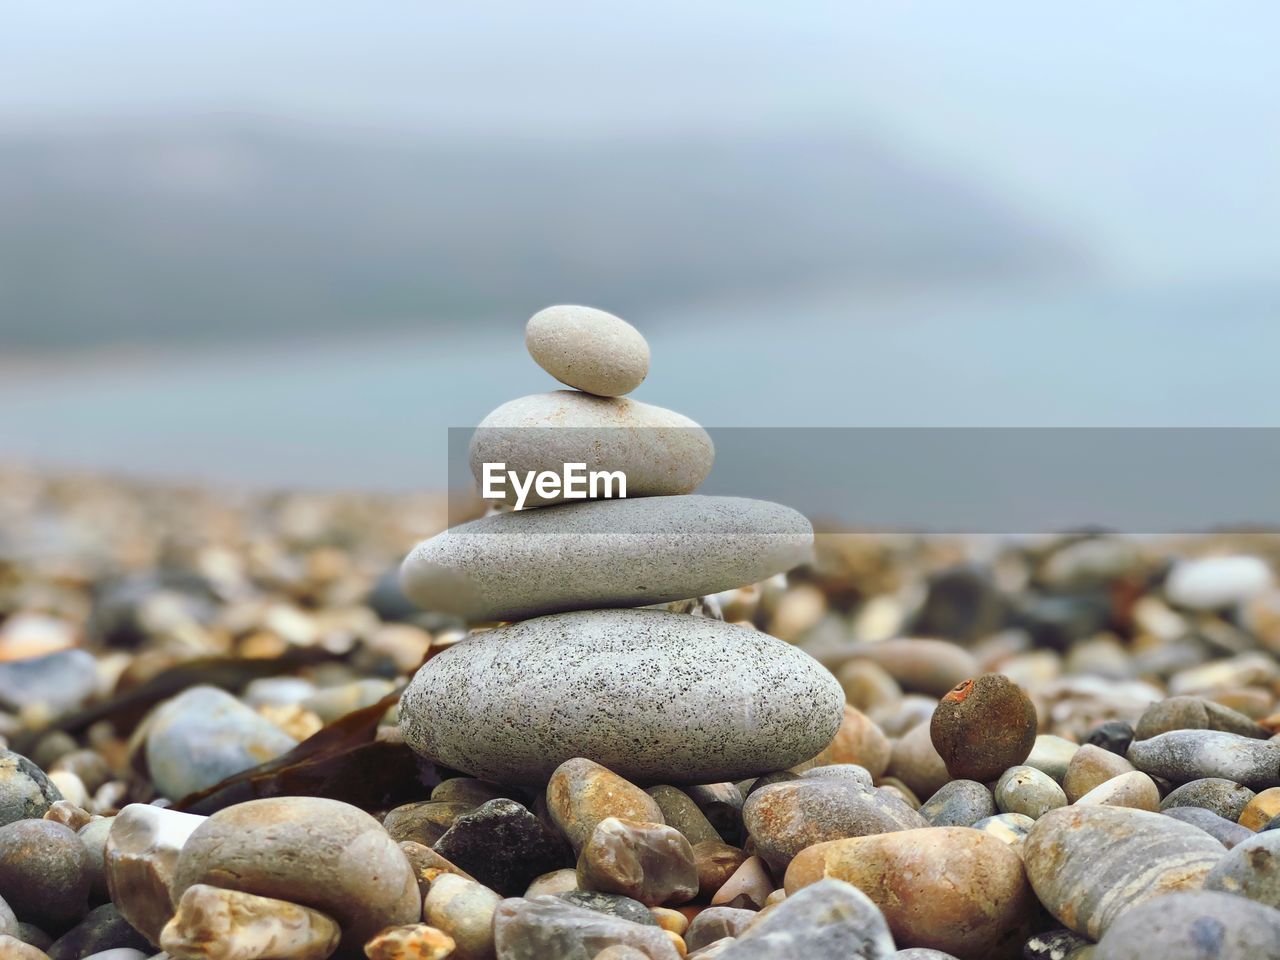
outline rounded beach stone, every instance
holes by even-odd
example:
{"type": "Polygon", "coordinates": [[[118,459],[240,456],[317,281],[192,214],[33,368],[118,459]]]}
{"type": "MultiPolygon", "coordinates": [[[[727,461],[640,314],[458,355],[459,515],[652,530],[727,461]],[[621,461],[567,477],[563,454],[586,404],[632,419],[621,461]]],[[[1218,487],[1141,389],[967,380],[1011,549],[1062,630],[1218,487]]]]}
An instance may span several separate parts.
{"type": "Polygon", "coordinates": [[[1242,896],[1274,908],[1280,907],[1280,831],[1267,831],[1251,837],[1235,845],[1214,867],[1205,879],[1203,888],[1242,896]]]}
{"type": "Polygon", "coordinates": [[[37,765],[23,755],[8,750],[0,749],[0,826],[24,819],[42,818],[55,802],[63,799],[62,794],[37,765]]]}
{"type": "Polygon", "coordinates": [[[1023,764],[1038,769],[1052,777],[1057,783],[1062,783],[1071,760],[1079,749],[1079,745],[1062,737],[1048,734],[1037,735],[1034,746],[1023,764]]]}
{"type": "Polygon", "coordinates": [[[877,724],[856,708],[846,705],[842,723],[831,743],[815,757],[793,769],[800,773],[807,768],[837,764],[856,764],[868,770],[873,777],[879,777],[885,772],[891,756],[892,746],[888,738],[877,724]]]}
{"type": "Polygon", "coordinates": [[[0,828],[0,896],[19,918],[53,932],[61,931],[86,912],[91,877],[88,854],[77,834],[62,824],[44,820],[20,820],[0,828]]]}
{"type": "Polygon", "coordinates": [[[943,786],[919,808],[919,813],[933,826],[971,826],[978,821],[997,814],[996,805],[992,793],[984,784],[971,780],[957,779],[943,786]]]}
{"type": "Polygon", "coordinates": [[[1102,783],[1075,801],[1079,805],[1104,805],[1125,807],[1154,812],[1160,812],[1160,796],[1158,787],[1148,775],[1139,771],[1130,771],[1102,783]]]}
{"type": "Polygon", "coordinates": [[[774,908],[762,914],[735,941],[725,955],[737,960],[776,960],[793,957],[808,960],[888,960],[895,951],[895,943],[883,913],[865,893],[849,883],[833,878],[820,880],[789,896],[774,908]]]}
{"type": "Polygon", "coordinates": [[[633,899],[648,906],[684,903],[696,896],[699,886],[697,869],[692,848],[687,839],[672,827],[609,817],[597,824],[578,858],[577,867],[579,885],[582,890],[615,894],[633,899]]]}
{"type": "Polygon", "coordinates": [[[1234,781],[1218,777],[1193,780],[1169,792],[1161,803],[1161,810],[1165,811],[1180,807],[1203,808],[1232,821],[1238,821],[1248,804],[1255,796],[1254,792],[1234,781]]]}
{"type": "Polygon", "coordinates": [[[458,960],[492,960],[494,953],[494,914],[502,899],[495,893],[479,883],[453,874],[443,874],[434,879],[422,907],[423,918],[429,924],[443,931],[455,940],[458,960]]]}
{"type": "Polygon", "coordinates": [[[1177,784],[1209,777],[1220,777],[1259,790],[1280,784],[1280,742],[1254,739],[1227,732],[1207,730],[1181,730],[1165,733],[1150,739],[1134,741],[1128,752],[1128,759],[1137,769],[1177,784]]]}
{"type": "Polygon", "coordinates": [[[1271,787],[1256,794],[1238,815],[1237,820],[1239,824],[1251,830],[1257,831],[1262,829],[1273,819],[1280,814],[1280,787],[1271,787]]]}
{"type": "Polygon", "coordinates": [[[562,868],[536,877],[523,894],[527,898],[543,895],[558,895],[579,890],[578,886],[576,868],[562,868]]]}
{"type": "Polygon", "coordinates": [[[402,579],[406,593],[424,608],[477,621],[524,619],[563,611],[648,605],[709,594],[735,584],[756,582],[808,561],[814,539],[810,524],[798,511],[765,501],[731,497],[675,496],[563,504],[553,509],[498,513],[455,527],[419,544],[403,562],[402,579]]]}
{"type": "Polygon", "coordinates": [[[154,950],[146,938],[123,918],[113,904],[108,903],[89,911],[75,926],[44,948],[52,960],[73,960],[99,954],[114,949],[135,949],[145,951],[148,957],[154,950]]]}
{"type": "Polygon", "coordinates": [[[760,855],[776,874],[780,874],[800,851],[818,842],[927,826],[928,821],[891,792],[873,787],[869,775],[863,768],[849,767],[846,774],[838,768],[815,768],[794,780],[772,784],[752,793],[743,806],[743,822],[760,855]]]}
{"type": "Polygon", "coordinates": [[[1179,696],[1165,699],[1152,704],[1141,716],[1135,728],[1134,740],[1146,740],[1164,733],[1179,730],[1218,730],[1264,740],[1269,735],[1265,729],[1245,715],[1215,702],[1192,696],[1179,696]]]}
{"type": "Polygon", "coordinates": [[[558,897],[542,896],[531,899],[518,898],[501,901],[492,919],[493,940],[498,956],[505,960],[543,960],[554,957],[574,960],[592,958],[605,949],[616,945],[634,947],[650,960],[678,960],[679,956],[670,935],[659,927],[634,923],[612,915],[574,905],[558,897]]]}
{"type": "Polygon", "coordinates": [[[364,947],[368,960],[444,960],[455,955],[456,943],[451,936],[427,924],[412,924],[385,929],[369,941],[364,947]]]}
{"type": "Polygon", "coordinates": [[[1019,765],[1028,757],[1036,741],[1037,721],[1035,706],[1017,684],[1000,674],[985,674],[959,684],[944,696],[933,713],[930,725],[931,739],[953,778],[990,781],[1012,766],[1019,765]]]}
{"type": "Polygon", "coordinates": [[[1165,583],[1165,594],[1172,603],[1187,608],[1204,610],[1225,608],[1246,601],[1267,591],[1273,584],[1272,572],[1266,562],[1256,556],[1240,555],[1211,557],[1180,561],[1170,572],[1165,583]]]}
{"type": "Polygon", "coordinates": [[[474,809],[470,804],[429,800],[404,804],[389,811],[382,821],[382,825],[392,839],[398,842],[414,842],[429,846],[435,844],[449,829],[458,818],[474,809]]]}
{"type": "Polygon", "coordinates": [[[849,647],[850,656],[872,661],[889,673],[905,691],[943,696],[965,680],[980,673],[978,662],[970,652],[952,643],[940,640],[913,638],[898,638],[880,641],[859,643],[849,647]]]}
{"type": "Polygon", "coordinates": [[[719,834],[689,795],[678,788],[668,785],[657,785],[645,791],[657,803],[663,814],[662,821],[678,830],[694,845],[706,841],[720,841],[719,834]]]}
{"type": "Polygon", "coordinates": [[[599,763],[579,757],[567,760],[556,768],[549,779],[545,794],[548,814],[567,839],[575,853],[580,853],[599,823],[610,817],[660,824],[665,822],[661,807],[652,796],[599,763]]]}
{"type": "Polygon", "coordinates": [[[1046,774],[1032,767],[1021,765],[1007,769],[998,781],[994,793],[995,801],[999,810],[1004,813],[1019,813],[1036,820],[1048,811],[1067,805],[1068,799],[1061,786],[1046,774]]]}
{"type": "Polygon", "coordinates": [[[1092,745],[1087,744],[1081,746],[1072,758],[1062,782],[1062,786],[1068,801],[1073,803],[1087,793],[1108,780],[1134,770],[1133,765],[1122,756],[1092,745]]]}
{"type": "Polygon", "coordinates": [[[1034,902],[1019,856],[1004,843],[986,833],[963,827],[931,827],[828,842],[811,847],[795,857],[784,878],[788,897],[824,876],[845,880],[863,891],[881,908],[898,945],[933,948],[965,957],[1008,954],[1026,938],[1025,924],[1033,914],[1034,902]]]}
{"type": "MultiPolygon", "coordinates": [[[[661,497],[692,493],[704,481],[714,463],[714,446],[707,432],[691,419],[673,411],[626,398],[598,397],[574,391],[554,391],[511,400],[485,416],[473,434],[468,455],[472,473],[483,491],[484,463],[503,464],[502,472],[513,471],[522,479],[528,474],[549,470],[561,475],[569,463],[584,464],[584,476],[595,471],[620,471],[625,474],[627,497],[661,497]]],[[[543,497],[530,487],[524,507],[544,506],[564,500],[562,493],[543,497]]],[[[518,499],[509,478],[502,486],[508,504],[515,505],[518,499]]]]}
{"type": "Polygon", "coordinates": [[[607,914],[644,925],[660,926],[653,912],[640,901],[624,895],[577,889],[557,894],[560,898],[573,905],[607,914]]]}
{"type": "Polygon", "coordinates": [[[149,719],[146,740],[146,763],[152,780],[159,792],[169,799],[176,800],[215,785],[230,776],[273,759],[296,746],[298,741],[223,690],[207,685],[189,689],[161,705],[149,719]]]}
{"type": "MultiPolygon", "coordinates": [[[[103,849],[105,881],[111,898],[124,918],[152,942],[158,944],[161,931],[173,914],[173,904],[169,890],[178,856],[187,839],[207,818],[146,804],[130,804],[111,820],[103,849]]],[[[85,830],[92,830],[96,824],[92,823],[85,830]]]]}
{"type": "Polygon", "coordinates": [[[1230,849],[1247,839],[1255,835],[1254,832],[1209,810],[1199,807],[1187,806],[1170,808],[1162,811],[1164,815],[1188,823],[1201,829],[1223,844],[1225,848],[1230,849]]]}
{"type": "Polygon", "coordinates": [[[569,848],[563,837],[549,829],[538,817],[516,801],[499,797],[461,815],[434,845],[435,851],[495,891],[505,895],[520,895],[535,878],[569,862],[569,848]]]}
{"type": "Polygon", "coordinates": [[[738,937],[756,920],[758,915],[756,911],[727,907],[709,907],[700,911],[693,919],[684,935],[687,948],[691,951],[699,949],[726,937],[738,937]]]}
{"type": "Polygon", "coordinates": [[[48,955],[42,950],[34,946],[0,930],[0,956],[8,960],[49,960],[48,955]]]}
{"type": "Polygon", "coordinates": [[[336,950],[341,934],[338,924],[321,912],[281,900],[196,883],[184,891],[177,905],[175,915],[165,926],[160,939],[162,948],[173,957],[199,956],[217,960],[239,960],[267,956],[300,960],[325,960],[336,950]],[[219,944],[219,948],[210,951],[210,944],[219,944]]]}
{"type": "Polygon", "coordinates": [[[1226,851],[1219,842],[1195,826],[1158,814],[1120,807],[1100,806],[1072,806],[1050,811],[1038,820],[1022,845],[1027,875],[1041,903],[1064,925],[1096,940],[1127,908],[1177,890],[1197,888],[1226,851]]]}
{"type": "Polygon", "coordinates": [[[547,372],[564,384],[597,396],[619,397],[629,393],[641,384],[648,374],[650,355],[648,343],[635,327],[613,314],[591,307],[571,305],[557,305],[541,309],[528,320],[525,331],[525,344],[532,358],[547,372]]]}
{"type": "Polygon", "coordinates": [[[757,910],[764,909],[769,897],[775,890],[775,886],[763,860],[758,855],[747,858],[711,898],[711,904],[715,906],[729,906],[757,910]]]}
{"type": "Polygon", "coordinates": [[[417,881],[403,852],[375,819],[357,808],[335,800],[307,797],[280,797],[249,801],[219,810],[198,827],[187,840],[177,860],[171,891],[176,899],[191,885],[205,884],[288,901],[320,911],[340,923],[344,936],[337,956],[359,957],[363,944],[383,927],[418,922],[421,911],[417,881]]]}
{"type": "Polygon", "coordinates": [[[560,764],[572,758],[590,758],[629,780],[650,783],[704,783],[739,779],[790,766],[818,753],[831,740],[843,717],[843,694],[832,676],[800,651],[761,632],[705,618],[647,610],[581,611],[529,620],[477,634],[441,653],[419,670],[401,700],[401,725],[407,744],[422,755],[480,777],[508,783],[544,783],[560,764]]]}
{"type": "Polygon", "coordinates": [[[1280,960],[1280,911],[1237,897],[1210,891],[1173,893],[1136,906],[1119,918],[1097,944],[1093,960],[1192,960],[1280,960]]]}
{"type": "Polygon", "coordinates": [[[748,858],[748,854],[740,848],[727,844],[722,841],[703,841],[693,846],[693,853],[699,879],[699,892],[702,897],[710,899],[727,882],[748,858]]]}
{"type": "Polygon", "coordinates": [[[951,780],[944,761],[933,744],[929,725],[922,723],[911,728],[894,743],[887,773],[900,780],[917,796],[931,796],[951,780]]]}
{"type": "Polygon", "coordinates": [[[1135,730],[1130,724],[1122,720],[1114,719],[1102,722],[1085,736],[1084,742],[1096,746],[1113,753],[1124,755],[1135,736],[1135,730]]]}

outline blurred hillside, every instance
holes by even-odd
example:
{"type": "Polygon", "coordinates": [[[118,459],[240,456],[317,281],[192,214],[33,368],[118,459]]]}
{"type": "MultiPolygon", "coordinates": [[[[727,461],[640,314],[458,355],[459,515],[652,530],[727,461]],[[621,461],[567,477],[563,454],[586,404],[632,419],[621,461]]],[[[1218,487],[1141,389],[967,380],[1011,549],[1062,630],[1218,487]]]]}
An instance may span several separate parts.
{"type": "Polygon", "coordinates": [[[1080,269],[1086,258],[1053,229],[994,198],[994,194],[866,137],[844,134],[806,137],[643,135],[631,140],[451,137],[435,142],[261,122],[209,120],[146,124],[120,122],[0,134],[0,347],[26,351],[115,344],[247,339],[359,329],[460,325],[566,298],[604,304],[622,313],[731,292],[735,295],[825,284],[897,291],[917,285],[1030,276],[1080,269]]]}

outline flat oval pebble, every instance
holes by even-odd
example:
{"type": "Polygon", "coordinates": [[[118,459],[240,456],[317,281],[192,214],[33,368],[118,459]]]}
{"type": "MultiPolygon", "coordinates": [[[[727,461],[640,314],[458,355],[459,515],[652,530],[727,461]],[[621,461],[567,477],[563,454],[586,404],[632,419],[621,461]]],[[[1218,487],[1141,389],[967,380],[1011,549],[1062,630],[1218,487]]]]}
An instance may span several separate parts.
{"type": "Polygon", "coordinates": [[[1068,802],[1074,803],[1082,796],[1108,780],[1134,770],[1133,765],[1123,757],[1093,745],[1086,744],[1080,747],[1073,756],[1062,781],[1062,786],[1068,802]]]}
{"type": "Polygon", "coordinates": [[[646,340],[635,327],[613,314],[591,307],[572,305],[555,305],[536,312],[526,324],[525,341],[529,353],[542,368],[561,382],[582,391],[604,397],[618,397],[629,393],[641,384],[649,372],[650,352],[646,340]]]}
{"type": "Polygon", "coordinates": [[[1161,802],[1161,810],[1165,811],[1180,807],[1192,807],[1205,809],[1232,821],[1238,821],[1243,812],[1256,795],[1253,791],[1232,780],[1216,777],[1191,780],[1169,792],[1161,802]]]}
{"type": "Polygon", "coordinates": [[[1159,812],[1160,798],[1159,789],[1151,777],[1140,771],[1130,771],[1102,783],[1075,801],[1079,805],[1105,805],[1126,807],[1154,812],[1159,812]]]}
{"type": "Polygon", "coordinates": [[[560,763],[579,757],[594,760],[621,776],[638,782],[705,783],[741,779],[790,766],[818,753],[833,737],[843,718],[843,692],[833,677],[802,652],[762,632],[705,618],[647,610],[580,611],[524,621],[474,635],[433,658],[419,670],[401,700],[401,726],[408,744],[422,755],[484,779],[515,783],[544,783],[560,763]]]}
{"type": "Polygon", "coordinates": [[[383,927],[418,922],[422,908],[416,880],[403,852],[376,820],[357,808],[339,801],[309,797],[281,797],[248,801],[222,809],[205,820],[188,838],[177,860],[172,885],[173,896],[178,899],[189,886],[204,884],[286,901],[317,910],[338,922],[344,934],[337,957],[359,957],[364,943],[383,927]]]}
{"type": "Polygon", "coordinates": [[[161,933],[160,944],[171,957],[208,957],[212,960],[249,960],[266,956],[288,960],[326,960],[338,946],[340,935],[339,925],[323,913],[285,901],[199,884],[187,888],[178,902],[175,914],[161,933]],[[219,944],[218,948],[210,951],[210,944],[219,944]]]}
{"type": "Polygon", "coordinates": [[[821,877],[832,877],[852,883],[881,908],[898,945],[933,948],[965,957],[1010,954],[1026,937],[1025,924],[1033,915],[1034,901],[1019,856],[1001,841],[985,833],[965,827],[928,827],[919,829],[828,842],[811,847],[795,857],[786,873],[785,884],[789,897],[821,877]]]}
{"type": "Polygon", "coordinates": [[[1175,893],[1152,900],[1134,908],[1121,917],[1100,940],[1093,955],[1094,960],[1280,960],[1280,911],[1237,897],[1209,891],[1175,893]]]}
{"type": "Polygon", "coordinates": [[[1136,740],[1128,750],[1128,759],[1136,768],[1174,783],[1183,783],[1200,778],[1217,777],[1234,781],[1255,790],[1280,785],[1280,742],[1250,738],[1231,733],[1207,730],[1180,730],[1165,733],[1147,740],[1136,740]]]}
{"type": "Polygon", "coordinates": [[[1039,819],[1022,845],[1027,875],[1041,903],[1065,926],[1096,939],[1129,907],[1177,890],[1197,888],[1226,851],[1219,842],[1195,826],[1158,814],[1120,807],[1100,806],[1072,806],[1050,811],[1039,819]]]}
{"type": "Polygon", "coordinates": [[[809,521],[793,509],[765,501],[731,497],[672,496],[565,504],[551,508],[496,514],[455,527],[419,544],[405,560],[400,573],[406,594],[425,609],[475,620],[517,620],[556,612],[594,608],[640,606],[705,595],[784,572],[809,560],[814,536],[809,521]]]}
{"type": "Polygon", "coordinates": [[[743,822],[757,849],[776,874],[780,874],[795,855],[816,843],[832,840],[927,826],[929,822],[895,795],[871,786],[869,776],[863,779],[853,774],[860,769],[855,767],[845,776],[822,776],[821,771],[839,768],[817,768],[795,780],[774,784],[753,792],[744,805],[743,822]]]}
{"type": "Polygon", "coordinates": [[[1186,822],[1203,830],[1221,843],[1225,848],[1230,849],[1247,839],[1255,835],[1254,832],[1209,810],[1199,807],[1190,806],[1186,807],[1175,807],[1162,811],[1163,815],[1186,822]]]}
{"type": "MultiPolygon", "coordinates": [[[[584,476],[595,471],[620,471],[625,474],[627,497],[659,497],[692,493],[705,480],[714,462],[714,445],[705,430],[689,418],[668,409],[625,398],[600,397],[574,391],[556,391],[513,399],[488,414],[475,429],[468,454],[472,473],[483,492],[484,463],[503,464],[502,472],[514,471],[524,484],[527,474],[549,471],[562,476],[568,463],[584,464],[584,476]]],[[[540,507],[566,500],[562,492],[543,497],[530,487],[524,507],[540,507]]],[[[502,484],[505,502],[513,506],[518,502],[513,483],[507,477],[502,484]]]]}
{"type": "Polygon", "coordinates": [[[1202,729],[1226,731],[1244,736],[1265,739],[1268,735],[1267,731],[1248,717],[1220,704],[1199,697],[1187,696],[1175,696],[1153,703],[1140,717],[1134,732],[1134,739],[1145,740],[1170,731],[1202,729]]]}
{"type": "Polygon", "coordinates": [[[1062,787],[1048,775],[1032,767],[1020,765],[1011,767],[1002,774],[996,785],[994,795],[997,807],[1003,813],[1018,813],[1036,820],[1049,811],[1066,805],[1068,801],[1062,787]]]}
{"type": "Polygon", "coordinates": [[[494,916],[493,935],[498,957],[504,960],[593,960],[600,951],[615,945],[633,947],[649,960],[678,960],[679,955],[669,935],[659,927],[637,924],[608,914],[574,905],[558,897],[541,896],[531,899],[506,899],[499,904],[494,916]]]}
{"type": "Polygon", "coordinates": [[[984,784],[971,780],[957,779],[942,787],[920,807],[919,812],[932,826],[971,826],[978,821],[995,815],[997,811],[992,792],[984,784]]]}

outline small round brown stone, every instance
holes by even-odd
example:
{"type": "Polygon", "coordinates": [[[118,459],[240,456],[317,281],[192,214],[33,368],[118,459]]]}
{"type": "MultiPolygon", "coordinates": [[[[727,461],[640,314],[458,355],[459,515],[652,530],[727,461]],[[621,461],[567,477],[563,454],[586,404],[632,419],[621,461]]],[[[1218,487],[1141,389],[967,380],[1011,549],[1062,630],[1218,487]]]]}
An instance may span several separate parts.
{"type": "Polygon", "coordinates": [[[985,674],[959,684],[943,697],[933,714],[930,725],[930,737],[952,778],[987,782],[997,778],[1009,767],[1023,763],[1033,749],[1037,732],[1037,717],[1034,705],[1024,692],[1007,677],[997,674],[985,674]]]}

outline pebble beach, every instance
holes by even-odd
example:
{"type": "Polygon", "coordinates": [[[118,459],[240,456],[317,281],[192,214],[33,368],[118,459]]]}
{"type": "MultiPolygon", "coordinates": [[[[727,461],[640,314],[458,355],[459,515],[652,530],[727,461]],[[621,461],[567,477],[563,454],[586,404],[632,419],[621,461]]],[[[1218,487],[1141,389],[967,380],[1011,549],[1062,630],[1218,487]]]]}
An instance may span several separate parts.
{"type": "Polygon", "coordinates": [[[515,511],[509,498],[449,531],[443,494],[240,493],[47,470],[0,468],[0,960],[767,960],[1280,960],[1280,535],[1231,533],[1143,537],[1090,533],[1009,537],[815,532],[788,504],[696,492],[715,462],[711,438],[682,413],[628,398],[660,359],[631,324],[597,309],[552,306],[529,320],[524,346],[548,376],[546,393],[494,399],[470,446],[478,486],[488,461],[524,473],[575,462],[628,474],[628,498],[573,501],[548,488],[515,511]]]}

